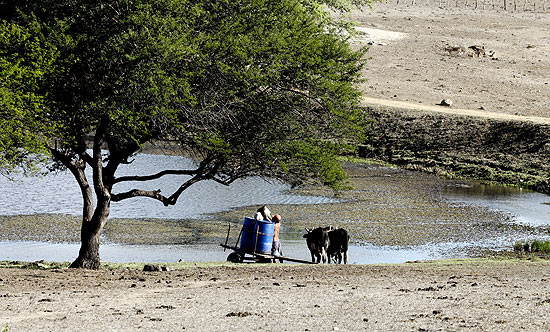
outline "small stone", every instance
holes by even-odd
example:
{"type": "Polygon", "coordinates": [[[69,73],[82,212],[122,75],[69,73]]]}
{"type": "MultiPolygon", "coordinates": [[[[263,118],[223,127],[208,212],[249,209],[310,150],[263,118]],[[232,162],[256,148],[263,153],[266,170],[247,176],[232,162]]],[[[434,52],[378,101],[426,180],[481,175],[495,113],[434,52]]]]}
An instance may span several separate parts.
{"type": "Polygon", "coordinates": [[[442,106],[451,107],[453,105],[453,101],[449,99],[443,99],[438,105],[442,106]]]}
{"type": "Polygon", "coordinates": [[[144,266],[143,271],[150,272],[162,271],[160,267],[156,265],[147,264],[145,265],[144,266]]]}

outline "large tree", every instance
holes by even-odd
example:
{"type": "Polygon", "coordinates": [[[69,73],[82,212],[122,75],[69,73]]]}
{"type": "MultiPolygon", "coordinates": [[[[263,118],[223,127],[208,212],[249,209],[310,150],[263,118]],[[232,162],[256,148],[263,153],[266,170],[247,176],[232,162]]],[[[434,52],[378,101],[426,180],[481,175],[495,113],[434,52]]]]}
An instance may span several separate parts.
{"type": "MultiPolygon", "coordinates": [[[[350,9],[349,1],[277,0],[131,0],[37,0],[0,0],[1,24],[22,27],[49,49],[55,50],[53,67],[37,90],[46,103],[34,110],[44,126],[31,126],[40,137],[46,137],[47,147],[58,167],[70,169],[79,184],[83,199],[81,250],[72,267],[99,268],[100,234],[108,218],[111,204],[135,197],[147,197],[172,206],[188,187],[199,181],[212,180],[228,185],[237,179],[252,176],[271,177],[298,184],[307,179],[316,179],[337,189],[346,176],[333,158],[343,143],[353,143],[363,124],[362,114],[358,110],[359,93],[357,89],[365,50],[350,47],[347,25],[334,20],[329,11],[350,9]],[[147,142],[170,142],[196,161],[196,167],[189,169],[159,169],[151,165],[152,174],[145,176],[117,176],[116,172],[147,142]],[[140,183],[167,175],[182,175],[181,186],[173,193],[140,189],[140,183]],[[117,183],[134,182],[135,190],[118,191],[117,183]],[[92,179],[87,178],[85,168],[92,168],[92,179]]],[[[17,54],[17,48],[2,47],[1,54],[17,54]]],[[[353,1],[358,5],[367,1],[353,1]]]]}

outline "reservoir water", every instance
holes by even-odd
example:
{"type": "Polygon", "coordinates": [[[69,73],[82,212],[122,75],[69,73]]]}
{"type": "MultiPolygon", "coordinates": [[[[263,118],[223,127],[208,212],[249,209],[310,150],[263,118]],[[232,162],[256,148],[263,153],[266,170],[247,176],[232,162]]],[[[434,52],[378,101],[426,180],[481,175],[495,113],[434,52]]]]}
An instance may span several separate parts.
{"type": "MultiPolygon", "coordinates": [[[[197,183],[184,192],[175,206],[167,207],[156,201],[144,198],[133,199],[113,204],[111,217],[122,218],[155,218],[170,219],[205,218],[210,214],[244,206],[279,204],[322,204],[338,202],[336,198],[292,194],[288,185],[275,181],[268,181],[257,177],[238,181],[227,187],[212,181],[197,183]]],[[[0,215],[25,215],[42,213],[79,215],[81,210],[81,198],[79,188],[69,172],[35,178],[19,178],[12,181],[0,176],[0,215]]],[[[456,203],[484,207],[507,214],[512,222],[537,227],[550,227],[550,196],[517,188],[504,187],[461,182],[460,184],[446,186],[443,194],[445,199],[456,203]]],[[[102,261],[119,262],[144,261],[151,262],[201,261],[224,261],[228,254],[216,242],[196,245],[126,245],[106,243],[101,246],[102,261]]],[[[375,246],[368,243],[353,242],[350,249],[350,263],[396,263],[414,260],[466,257],[469,244],[453,242],[407,247],[375,246]]],[[[80,244],[21,241],[8,241],[0,241],[0,260],[37,260],[70,261],[76,257],[80,244]]],[[[193,167],[192,159],[181,157],[141,154],[131,164],[116,175],[149,175],[152,164],[165,169],[179,169],[193,167]]],[[[146,183],[129,183],[115,187],[115,191],[123,191],[136,187],[149,190],[162,188],[165,195],[169,195],[184,181],[184,177],[171,176],[146,183]]],[[[285,256],[308,260],[310,256],[300,236],[281,234],[285,256]]],[[[487,238],[484,244],[490,249],[509,244],[509,238],[487,238]]]]}
{"type": "Polygon", "coordinates": [[[455,201],[479,206],[483,206],[509,214],[519,224],[535,226],[541,226],[550,225],[550,196],[516,187],[509,187],[476,183],[471,184],[447,187],[446,194],[448,198],[455,201]]]}

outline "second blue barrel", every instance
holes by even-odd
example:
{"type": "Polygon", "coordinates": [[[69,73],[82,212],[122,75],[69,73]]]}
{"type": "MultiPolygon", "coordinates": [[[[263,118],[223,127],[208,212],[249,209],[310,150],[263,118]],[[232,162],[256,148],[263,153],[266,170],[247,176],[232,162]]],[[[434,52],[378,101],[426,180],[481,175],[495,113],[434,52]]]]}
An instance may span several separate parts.
{"type": "Polygon", "coordinates": [[[265,220],[263,221],[256,221],[256,224],[254,238],[254,251],[257,253],[267,254],[271,254],[272,245],[273,241],[274,229],[274,224],[269,221],[265,220]]]}

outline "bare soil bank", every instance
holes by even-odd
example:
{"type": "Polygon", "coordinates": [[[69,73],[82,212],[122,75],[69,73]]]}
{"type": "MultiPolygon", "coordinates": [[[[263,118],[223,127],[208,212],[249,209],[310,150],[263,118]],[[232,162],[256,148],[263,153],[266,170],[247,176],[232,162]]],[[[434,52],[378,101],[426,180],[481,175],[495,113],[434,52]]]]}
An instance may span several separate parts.
{"type": "Polygon", "coordinates": [[[66,332],[140,331],[413,331],[515,331],[522,330],[541,331],[550,329],[547,313],[550,302],[550,263],[546,261],[475,261],[467,261],[361,266],[316,266],[262,265],[190,266],[167,272],[143,272],[137,269],[100,270],[96,271],[64,269],[38,270],[0,268],[0,327],[7,326],[10,332],[47,331],[66,332]]]}
{"type": "Polygon", "coordinates": [[[523,187],[550,194],[550,125],[540,124],[527,121],[511,121],[435,113],[436,112],[400,109],[379,106],[367,108],[367,113],[374,120],[367,129],[369,140],[365,146],[361,147],[360,154],[365,157],[376,158],[410,169],[425,171],[453,178],[470,178],[523,187]]]}

